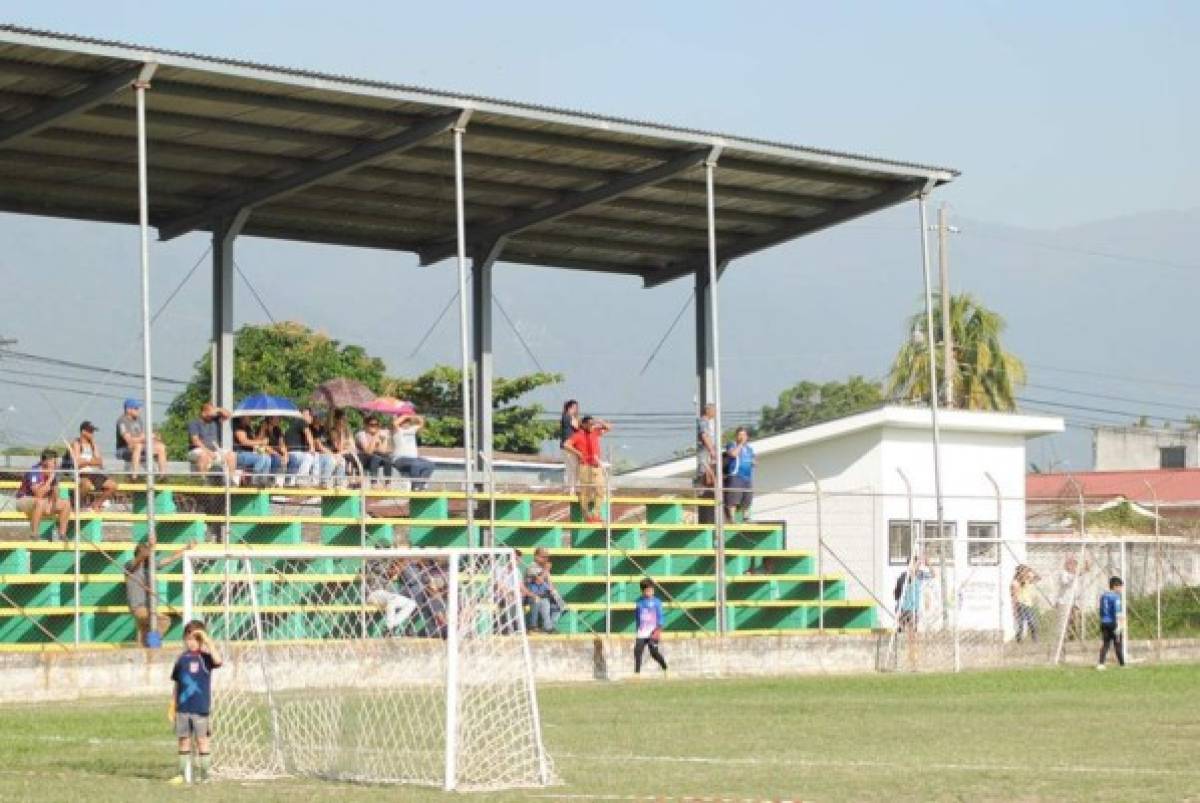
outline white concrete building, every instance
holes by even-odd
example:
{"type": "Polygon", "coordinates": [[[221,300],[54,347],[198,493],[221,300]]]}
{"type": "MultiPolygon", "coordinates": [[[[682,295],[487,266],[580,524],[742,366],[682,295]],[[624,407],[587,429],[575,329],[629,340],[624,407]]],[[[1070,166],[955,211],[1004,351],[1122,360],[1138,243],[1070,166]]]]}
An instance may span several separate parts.
{"type": "Polygon", "coordinates": [[[1093,471],[1115,471],[1194,468],[1200,467],[1200,431],[1195,430],[1159,429],[1148,427],[1100,427],[1093,429],[1093,471]]]}
{"type": "MultiPolygon", "coordinates": [[[[885,609],[891,609],[895,585],[910,556],[910,532],[920,527],[928,540],[938,534],[929,409],[888,406],[790,432],[770,436],[752,443],[757,453],[753,518],[786,521],[789,547],[817,550],[819,526],[825,546],[821,554],[825,572],[847,575],[849,596],[873,595],[885,609]]],[[[1018,544],[1001,548],[995,539],[1025,539],[1026,440],[1064,430],[1061,418],[1015,414],[949,410],[940,413],[944,525],[954,549],[943,556],[961,594],[961,628],[995,630],[1000,621],[1008,632],[1013,624],[1007,612],[1008,585],[1024,549],[1018,544]]],[[[694,458],[645,467],[627,476],[643,479],[685,478],[694,472],[694,458]]],[[[936,572],[942,564],[939,544],[931,542],[925,551],[936,572]]]]}

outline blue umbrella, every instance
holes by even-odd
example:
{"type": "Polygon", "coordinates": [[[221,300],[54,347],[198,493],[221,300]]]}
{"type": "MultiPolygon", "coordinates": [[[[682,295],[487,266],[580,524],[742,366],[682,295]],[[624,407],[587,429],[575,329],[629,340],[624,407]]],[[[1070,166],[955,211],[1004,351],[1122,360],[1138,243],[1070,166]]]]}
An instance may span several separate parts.
{"type": "Polygon", "coordinates": [[[295,404],[287,398],[264,394],[254,394],[243,399],[242,401],[232,413],[232,417],[270,417],[274,416],[300,418],[301,414],[295,404]]]}

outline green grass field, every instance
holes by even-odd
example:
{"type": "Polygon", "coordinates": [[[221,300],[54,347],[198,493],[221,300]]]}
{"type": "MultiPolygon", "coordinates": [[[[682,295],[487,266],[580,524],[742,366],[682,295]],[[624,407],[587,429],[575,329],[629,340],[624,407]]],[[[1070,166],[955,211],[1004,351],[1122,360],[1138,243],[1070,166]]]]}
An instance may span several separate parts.
{"type": "MultiPolygon", "coordinates": [[[[1200,800],[1200,768],[1194,759],[1200,740],[1200,666],[1137,667],[1104,673],[1081,669],[1035,670],[939,675],[888,675],[728,681],[662,681],[653,674],[640,683],[551,686],[541,690],[546,740],[564,784],[549,789],[489,796],[489,800],[620,800],[709,798],[823,800],[1114,800],[1200,800]]],[[[0,800],[50,801],[207,800],[289,801],[333,797],[349,800],[450,800],[440,792],[291,780],[244,784],[228,782],[181,789],[163,783],[173,773],[174,747],[160,702],[93,701],[82,704],[0,706],[0,800]]]]}

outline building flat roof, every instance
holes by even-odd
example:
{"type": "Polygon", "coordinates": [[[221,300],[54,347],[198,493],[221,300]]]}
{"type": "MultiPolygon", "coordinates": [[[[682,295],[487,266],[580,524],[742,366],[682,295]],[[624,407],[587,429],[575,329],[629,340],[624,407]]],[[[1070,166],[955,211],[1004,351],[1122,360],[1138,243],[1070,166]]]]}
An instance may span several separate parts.
{"type": "MultiPolygon", "coordinates": [[[[751,441],[757,456],[797,449],[871,429],[884,428],[930,431],[932,427],[930,411],[927,407],[884,406],[811,426],[772,435],[751,441]]],[[[1029,438],[1062,432],[1064,428],[1063,419],[1057,417],[995,412],[959,410],[939,410],[939,427],[942,432],[967,432],[993,434],[1014,434],[1029,438]]],[[[673,477],[695,472],[695,459],[690,457],[638,469],[632,474],[649,477],[673,477]]]]}
{"type": "Polygon", "coordinates": [[[694,273],[708,258],[703,162],[719,149],[716,185],[718,255],[722,263],[899,203],[958,175],[950,169],[496,99],[0,25],[0,211],[132,224],[137,222],[136,128],[132,84],[145,63],[157,64],[147,96],[150,219],[162,239],[218,228],[239,209],[252,210],[242,232],[254,236],[414,252],[428,265],[454,254],[455,223],[452,129],[470,112],[464,136],[467,234],[472,255],[486,254],[500,244],[503,261],[637,276],[650,286],[694,273]]]}

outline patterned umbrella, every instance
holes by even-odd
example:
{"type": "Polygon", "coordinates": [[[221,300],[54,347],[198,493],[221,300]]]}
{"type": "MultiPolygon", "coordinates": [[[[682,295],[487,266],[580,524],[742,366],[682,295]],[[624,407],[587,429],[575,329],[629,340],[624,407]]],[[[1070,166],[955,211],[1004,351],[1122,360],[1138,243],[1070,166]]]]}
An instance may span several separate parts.
{"type": "Polygon", "coordinates": [[[375,412],[387,415],[410,415],[416,412],[413,403],[388,396],[381,396],[364,405],[360,405],[359,409],[366,411],[375,412]]]}
{"type": "Polygon", "coordinates": [[[375,399],[375,394],[366,386],[362,383],[348,378],[336,378],[327,381],[318,386],[313,392],[312,399],[313,404],[330,408],[353,407],[360,407],[371,402],[375,399]]]}

